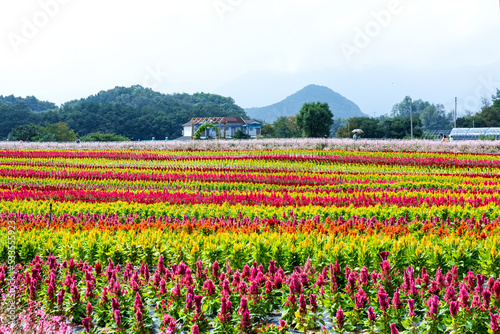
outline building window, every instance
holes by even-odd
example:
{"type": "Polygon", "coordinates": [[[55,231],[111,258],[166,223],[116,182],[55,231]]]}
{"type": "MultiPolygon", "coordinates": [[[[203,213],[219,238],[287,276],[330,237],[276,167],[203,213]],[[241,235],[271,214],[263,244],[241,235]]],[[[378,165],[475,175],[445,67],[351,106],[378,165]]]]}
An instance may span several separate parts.
{"type": "Polygon", "coordinates": [[[261,135],[261,128],[256,128],[256,133],[257,135],[261,135]]]}

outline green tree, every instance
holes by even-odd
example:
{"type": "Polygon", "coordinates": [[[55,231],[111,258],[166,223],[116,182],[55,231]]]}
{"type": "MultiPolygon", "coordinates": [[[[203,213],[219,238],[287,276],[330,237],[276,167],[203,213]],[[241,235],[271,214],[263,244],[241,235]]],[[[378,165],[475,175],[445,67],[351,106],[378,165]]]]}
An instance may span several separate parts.
{"type": "Polygon", "coordinates": [[[29,124],[25,125],[21,125],[13,128],[11,133],[9,137],[13,140],[32,141],[39,141],[44,134],[45,128],[39,125],[35,124],[29,124]]]}
{"type": "Polygon", "coordinates": [[[385,134],[384,128],[381,123],[379,119],[375,118],[363,117],[354,117],[348,119],[349,127],[345,126],[337,131],[337,138],[349,138],[353,136],[352,129],[362,129],[364,132],[362,137],[369,138],[383,138],[385,134]]]}
{"type": "Polygon", "coordinates": [[[273,123],[274,135],[275,138],[296,138],[301,136],[301,131],[298,127],[297,122],[295,116],[281,116],[273,123]]]}
{"type": "MultiPolygon", "coordinates": [[[[411,127],[410,118],[398,117],[394,117],[392,118],[385,118],[382,123],[384,128],[385,133],[384,137],[391,139],[397,139],[410,138],[411,134],[411,127]]],[[[413,118],[413,134],[414,138],[421,137],[423,132],[422,129],[422,124],[420,118],[413,118]]]]}
{"type": "Polygon", "coordinates": [[[418,118],[421,111],[430,106],[430,103],[426,101],[422,101],[421,99],[415,100],[413,101],[410,96],[406,96],[401,102],[394,105],[391,112],[391,116],[396,117],[404,117],[402,118],[410,117],[410,105],[411,107],[411,112],[414,118],[418,118]]]}
{"type": "Polygon", "coordinates": [[[45,133],[43,141],[48,141],[67,142],[76,141],[77,135],[73,130],[69,128],[68,124],[62,122],[58,122],[60,123],[50,124],[45,127],[45,133]]]}
{"type": "Polygon", "coordinates": [[[261,133],[264,138],[274,138],[275,135],[274,128],[272,124],[264,124],[261,129],[261,133]]]}
{"type": "Polygon", "coordinates": [[[82,137],[81,140],[83,142],[107,142],[126,141],[130,141],[130,139],[129,138],[111,133],[106,133],[94,132],[96,133],[91,133],[82,137]]]}
{"type": "Polygon", "coordinates": [[[452,113],[446,113],[444,106],[441,104],[436,104],[438,105],[431,104],[421,111],[419,117],[422,122],[422,125],[425,130],[433,130],[450,129],[452,126],[452,122],[453,118],[452,113]]]}
{"type": "Polygon", "coordinates": [[[300,110],[296,117],[297,126],[302,132],[304,137],[322,137],[330,135],[330,127],[333,123],[333,115],[327,103],[315,102],[310,103],[305,103],[300,110]]]}

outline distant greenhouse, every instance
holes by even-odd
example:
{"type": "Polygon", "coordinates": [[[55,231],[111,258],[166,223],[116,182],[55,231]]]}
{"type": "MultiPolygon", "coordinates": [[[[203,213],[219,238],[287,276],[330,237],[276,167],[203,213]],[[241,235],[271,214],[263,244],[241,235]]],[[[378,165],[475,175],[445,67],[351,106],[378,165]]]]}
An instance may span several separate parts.
{"type": "Polygon", "coordinates": [[[451,131],[450,136],[455,140],[468,140],[489,139],[500,140],[500,127],[484,127],[482,128],[455,128],[451,131]]]}

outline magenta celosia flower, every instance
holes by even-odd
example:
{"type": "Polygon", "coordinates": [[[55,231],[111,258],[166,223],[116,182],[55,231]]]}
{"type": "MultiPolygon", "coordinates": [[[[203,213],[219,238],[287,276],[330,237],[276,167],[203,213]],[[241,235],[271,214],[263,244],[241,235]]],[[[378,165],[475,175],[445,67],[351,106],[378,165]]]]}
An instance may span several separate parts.
{"type": "Polygon", "coordinates": [[[113,312],[115,323],[116,321],[117,327],[120,327],[121,323],[121,318],[120,311],[121,310],[117,309],[113,312]]]}
{"type": "Polygon", "coordinates": [[[450,305],[449,308],[451,316],[454,317],[458,314],[459,306],[459,305],[458,301],[450,301],[449,304],[450,305]]]}
{"type": "Polygon", "coordinates": [[[479,308],[481,307],[481,297],[479,295],[475,295],[473,296],[472,307],[479,308]]]}
{"type": "Polygon", "coordinates": [[[500,333],[500,330],[498,321],[499,315],[497,314],[491,314],[490,312],[490,327],[493,334],[497,334],[500,333]]]}
{"type": "Polygon", "coordinates": [[[350,273],[351,275],[351,270],[349,266],[347,264],[346,267],[344,269],[344,275],[346,280],[348,280],[350,273]]]}
{"type": "Polygon", "coordinates": [[[265,284],[265,292],[266,294],[270,294],[273,290],[273,283],[272,285],[271,281],[267,280],[265,284]]]}
{"type": "Polygon", "coordinates": [[[61,288],[61,289],[57,295],[57,303],[60,309],[61,307],[62,309],[63,300],[64,302],[64,297],[66,290],[63,288],[61,288]]]}
{"type": "Polygon", "coordinates": [[[195,295],[194,298],[195,310],[197,314],[202,314],[202,302],[203,296],[199,295],[195,295]]]}
{"type": "Polygon", "coordinates": [[[469,308],[469,295],[465,286],[463,284],[460,289],[459,295],[460,299],[460,303],[461,307],[465,309],[469,308]]]}
{"type": "Polygon", "coordinates": [[[359,279],[361,284],[364,285],[368,285],[369,283],[369,276],[368,269],[365,267],[363,267],[360,272],[360,276],[359,279]]]}
{"type": "Polygon", "coordinates": [[[218,316],[221,323],[230,322],[231,320],[232,305],[231,302],[224,297],[222,297],[221,300],[221,310],[218,316]]]}
{"type": "Polygon", "coordinates": [[[242,315],[242,319],[240,323],[240,325],[242,329],[246,329],[250,327],[251,326],[250,315],[247,309],[242,315]]]}
{"type": "Polygon", "coordinates": [[[71,286],[70,291],[72,298],[73,302],[78,303],[80,302],[80,297],[78,289],[76,285],[76,282],[72,282],[74,283],[71,286]]]}
{"type": "Polygon", "coordinates": [[[191,294],[189,292],[186,296],[186,304],[185,308],[188,310],[191,310],[193,307],[194,302],[194,298],[192,297],[195,297],[191,294]]]}
{"type": "Polygon", "coordinates": [[[174,298],[182,296],[181,295],[181,288],[179,284],[177,283],[179,282],[177,282],[172,290],[172,295],[174,298]]]}
{"type": "Polygon", "coordinates": [[[294,294],[291,286],[289,286],[289,296],[287,300],[287,302],[290,307],[294,306],[297,300],[296,299],[295,294],[294,294]]]}
{"type": "Polygon", "coordinates": [[[93,307],[91,303],[89,301],[86,307],[86,311],[87,317],[91,317],[93,311],[93,307]]]}
{"type": "Polygon", "coordinates": [[[450,285],[446,290],[445,296],[444,297],[445,302],[456,301],[456,293],[454,288],[453,285],[450,285]]]}
{"type": "Polygon", "coordinates": [[[223,281],[222,294],[226,295],[226,297],[228,297],[232,294],[232,290],[231,292],[229,281],[227,279],[223,281]]]}
{"type": "Polygon", "coordinates": [[[376,314],[374,312],[373,307],[370,306],[368,309],[368,318],[370,322],[374,322],[376,319],[376,314]]]}
{"type": "Polygon", "coordinates": [[[269,268],[268,270],[271,275],[274,275],[278,270],[275,264],[275,262],[276,261],[272,260],[270,262],[269,268]]]}
{"type": "Polygon", "coordinates": [[[210,296],[214,294],[215,292],[215,286],[212,280],[208,279],[208,280],[204,282],[203,289],[207,291],[207,295],[210,296]]]}
{"type": "Polygon", "coordinates": [[[216,261],[215,261],[212,266],[212,275],[214,279],[218,279],[219,275],[219,263],[216,261]]]}
{"type": "Polygon", "coordinates": [[[345,317],[345,315],[341,307],[336,313],[336,317],[337,325],[339,329],[343,329],[344,325],[345,317]]]}
{"type": "Polygon", "coordinates": [[[237,312],[238,315],[242,315],[245,311],[248,311],[248,302],[246,296],[243,296],[240,301],[240,306],[237,312]]]}
{"type": "Polygon", "coordinates": [[[158,263],[157,269],[160,275],[164,275],[166,272],[166,268],[164,264],[164,262],[163,255],[161,255],[159,260],[158,263]]]}
{"type": "Polygon", "coordinates": [[[299,309],[300,313],[307,313],[307,306],[304,294],[301,294],[299,298],[299,309]]]}
{"type": "Polygon", "coordinates": [[[367,300],[367,296],[363,289],[361,288],[360,288],[355,296],[355,308],[359,310],[363,308],[365,303],[367,300]]]}
{"type": "Polygon", "coordinates": [[[388,296],[383,289],[378,290],[377,299],[379,303],[380,307],[383,311],[386,311],[389,307],[389,303],[388,296]]]}
{"type": "Polygon", "coordinates": [[[392,334],[399,334],[399,332],[396,326],[396,324],[392,323],[391,325],[390,323],[391,333],[392,334]]]}
{"type": "Polygon", "coordinates": [[[408,302],[409,313],[409,317],[412,317],[416,316],[415,311],[414,301],[413,299],[409,299],[408,302]]]}
{"type": "Polygon", "coordinates": [[[400,299],[400,297],[399,288],[397,288],[395,292],[392,300],[392,304],[393,308],[397,310],[403,307],[403,305],[400,299]]]}
{"type": "Polygon", "coordinates": [[[137,309],[136,312],[136,317],[137,325],[140,327],[142,327],[143,315],[141,311],[142,310],[137,309]]]}
{"type": "Polygon", "coordinates": [[[491,291],[495,300],[499,301],[500,299],[500,281],[498,280],[496,280],[493,284],[491,291]]]}
{"type": "Polygon", "coordinates": [[[489,289],[485,289],[482,294],[483,298],[483,309],[485,310],[489,309],[491,300],[491,293],[489,289]]]}
{"type": "Polygon", "coordinates": [[[429,311],[429,317],[432,317],[430,318],[435,319],[438,312],[439,301],[439,297],[437,295],[433,295],[428,301],[429,311]]]}
{"type": "Polygon", "coordinates": [[[286,321],[285,321],[281,319],[280,320],[280,324],[279,329],[285,329],[287,328],[287,324],[286,321]]]}
{"type": "Polygon", "coordinates": [[[259,287],[257,283],[258,282],[252,281],[250,286],[249,293],[254,296],[260,295],[259,294],[259,287]]]}
{"type": "Polygon", "coordinates": [[[120,306],[118,300],[118,299],[113,297],[111,301],[112,301],[112,308],[113,312],[117,310],[120,310],[120,306]]]}
{"type": "Polygon", "coordinates": [[[83,318],[82,321],[83,326],[86,332],[91,332],[91,318],[89,317],[85,318],[83,318]]]}
{"type": "Polygon", "coordinates": [[[201,333],[199,331],[199,326],[196,324],[195,323],[192,327],[191,332],[191,334],[197,334],[201,333]]]}
{"type": "Polygon", "coordinates": [[[387,261],[389,254],[389,252],[387,251],[383,251],[379,253],[379,255],[382,261],[387,261]]]}
{"type": "Polygon", "coordinates": [[[317,299],[317,295],[315,294],[311,294],[310,297],[310,302],[311,310],[314,314],[315,313],[318,307],[317,299]]]}
{"type": "Polygon", "coordinates": [[[240,293],[240,295],[244,295],[247,294],[248,287],[246,283],[243,281],[241,281],[237,289],[240,293]]]}

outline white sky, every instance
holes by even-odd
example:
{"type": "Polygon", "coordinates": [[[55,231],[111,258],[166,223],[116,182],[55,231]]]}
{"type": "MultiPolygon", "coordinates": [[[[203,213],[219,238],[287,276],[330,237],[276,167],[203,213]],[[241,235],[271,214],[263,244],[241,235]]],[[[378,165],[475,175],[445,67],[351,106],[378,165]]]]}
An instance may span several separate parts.
{"type": "Polygon", "coordinates": [[[360,72],[365,68],[392,68],[409,72],[466,66],[481,66],[500,62],[500,12],[498,0],[387,0],[146,0],[140,1],[118,0],[0,0],[0,95],[33,96],[60,104],[71,99],[84,97],[115,86],[144,85],[165,93],[206,91],[211,92],[254,70],[289,74],[315,72],[335,69],[360,72]],[[366,45],[359,44],[359,31],[371,33],[370,42],[366,45]],[[341,50],[348,45],[355,51],[349,59],[341,50]],[[380,25],[373,13],[379,13],[384,20],[380,25]]]}

